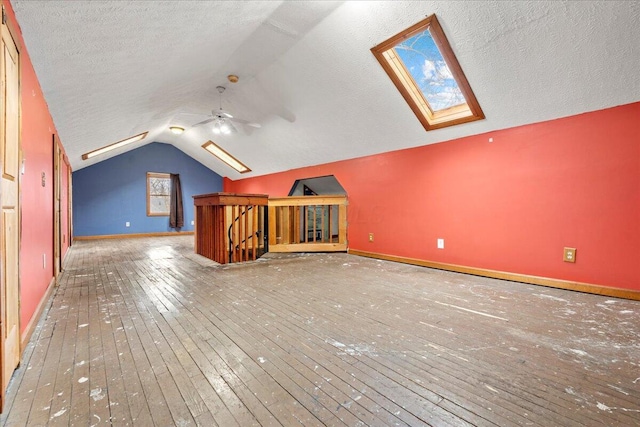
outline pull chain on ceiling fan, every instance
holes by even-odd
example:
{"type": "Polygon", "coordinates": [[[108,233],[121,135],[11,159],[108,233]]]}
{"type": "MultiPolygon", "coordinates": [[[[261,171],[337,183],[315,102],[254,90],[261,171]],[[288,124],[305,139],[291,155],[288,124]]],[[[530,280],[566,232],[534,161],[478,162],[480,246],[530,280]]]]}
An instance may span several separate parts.
{"type": "Polygon", "coordinates": [[[216,88],[220,94],[219,99],[219,112],[212,112],[214,118],[212,131],[216,134],[229,134],[236,130],[228,119],[233,118],[233,116],[229,113],[224,111],[221,104],[222,100],[222,94],[225,90],[225,87],[221,86],[217,86],[216,88]]]}

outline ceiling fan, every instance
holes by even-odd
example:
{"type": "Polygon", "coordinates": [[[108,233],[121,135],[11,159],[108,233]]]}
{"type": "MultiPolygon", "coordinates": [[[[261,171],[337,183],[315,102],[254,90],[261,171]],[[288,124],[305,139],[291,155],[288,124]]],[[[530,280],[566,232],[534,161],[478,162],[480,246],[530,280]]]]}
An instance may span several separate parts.
{"type": "Polygon", "coordinates": [[[192,126],[195,127],[210,123],[214,123],[212,129],[215,134],[229,134],[233,132],[237,132],[236,128],[233,126],[233,122],[256,128],[261,128],[260,124],[237,118],[222,109],[221,102],[222,95],[226,88],[223,86],[217,86],[216,88],[220,95],[220,104],[218,110],[212,110],[211,117],[192,126]]]}

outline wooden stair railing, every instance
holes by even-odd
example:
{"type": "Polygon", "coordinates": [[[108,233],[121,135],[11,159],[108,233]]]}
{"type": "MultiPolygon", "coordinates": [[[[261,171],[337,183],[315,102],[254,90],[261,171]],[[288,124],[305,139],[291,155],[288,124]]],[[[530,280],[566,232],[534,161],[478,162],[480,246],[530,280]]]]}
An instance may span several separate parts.
{"type": "Polygon", "coordinates": [[[265,238],[267,195],[223,193],[214,193],[194,196],[195,214],[195,238],[194,247],[196,253],[222,264],[245,261],[255,260],[267,250],[265,238]]]}
{"type": "MultiPolygon", "coordinates": [[[[247,261],[249,256],[248,254],[251,248],[257,247],[257,243],[260,238],[265,239],[263,228],[258,226],[258,224],[264,224],[264,220],[260,219],[260,212],[256,215],[248,215],[254,207],[254,205],[238,210],[238,214],[229,226],[227,231],[228,243],[228,254],[229,264],[236,260],[247,261]],[[239,222],[238,227],[233,226],[239,222]],[[250,240],[252,245],[247,244],[250,240]],[[243,240],[238,242],[238,238],[243,240]],[[244,228],[243,225],[243,217],[244,219],[244,228]]],[[[252,257],[253,261],[257,257],[252,257]]]]}
{"type": "Polygon", "coordinates": [[[320,195],[318,196],[309,196],[274,198],[268,199],[269,243],[268,248],[270,252],[322,252],[347,251],[347,198],[343,195],[320,195]]]}

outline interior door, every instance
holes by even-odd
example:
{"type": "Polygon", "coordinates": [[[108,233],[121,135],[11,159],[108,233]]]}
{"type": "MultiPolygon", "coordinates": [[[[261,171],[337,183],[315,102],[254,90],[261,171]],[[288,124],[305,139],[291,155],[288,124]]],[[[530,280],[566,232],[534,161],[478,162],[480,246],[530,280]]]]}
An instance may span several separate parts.
{"type": "Polygon", "coordinates": [[[0,311],[0,327],[2,339],[0,347],[1,375],[2,375],[0,396],[3,404],[5,391],[13,372],[19,363],[20,351],[19,306],[19,244],[20,234],[19,229],[20,217],[19,194],[19,162],[20,152],[19,129],[19,98],[20,94],[19,83],[19,55],[11,34],[3,19],[1,34],[0,72],[1,76],[0,111],[0,197],[2,214],[0,216],[0,311]]]}
{"type": "Polygon", "coordinates": [[[72,204],[72,171],[69,163],[65,163],[67,164],[67,191],[68,189],[67,198],[67,204],[66,208],[67,216],[67,223],[68,227],[67,232],[68,246],[71,246],[73,242],[73,227],[72,204]]]}
{"type": "Polygon", "coordinates": [[[55,134],[53,134],[54,184],[53,188],[54,194],[54,231],[54,276],[56,280],[61,270],[62,235],[61,212],[61,162],[62,152],[60,147],[59,140],[55,134]]]}

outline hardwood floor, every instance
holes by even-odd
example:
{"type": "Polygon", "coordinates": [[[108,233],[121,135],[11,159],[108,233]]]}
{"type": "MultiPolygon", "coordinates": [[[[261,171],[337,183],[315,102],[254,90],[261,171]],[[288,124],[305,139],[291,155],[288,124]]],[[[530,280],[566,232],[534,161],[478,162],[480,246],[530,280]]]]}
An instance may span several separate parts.
{"type": "Polygon", "coordinates": [[[26,352],[21,367],[13,377],[2,422],[8,426],[68,425],[205,426],[299,425],[396,426],[445,425],[640,426],[640,302],[622,300],[471,276],[341,254],[268,255],[255,263],[220,266],[192,253],[192,236],[77,242],[69,254],[59,287],[26,352]]]}

